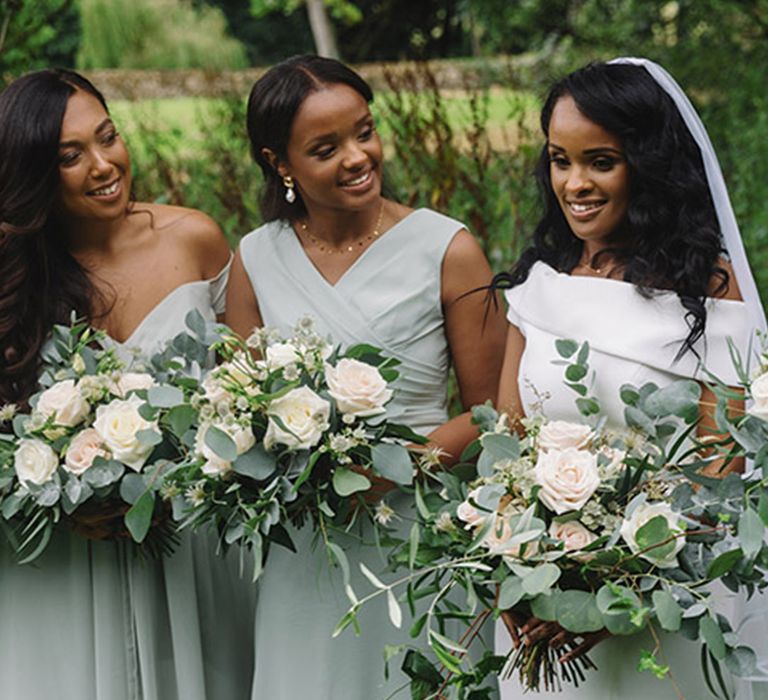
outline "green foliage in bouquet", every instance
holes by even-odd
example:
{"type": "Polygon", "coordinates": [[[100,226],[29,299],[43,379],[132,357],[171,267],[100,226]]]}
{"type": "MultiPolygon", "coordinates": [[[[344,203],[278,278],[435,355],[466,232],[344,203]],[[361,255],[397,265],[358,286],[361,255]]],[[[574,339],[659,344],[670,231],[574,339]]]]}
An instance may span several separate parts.
{"type": "Polygon", "coordinates": [[[389,384],[397,378],[396,361],[369,345],[356,345],[342,352],[317,335],[309,319],[300,322],[291,338],[285,340],[269,329],[258,330],[246,341],[225,332],[214,346],[223,362],[202,381],[188,408],[187,458],[167,475],[164,493],[173,500],[176,515],[183,527],[213,524],[224,547],[239,544],[241,553],[253,551],[254,580],[260,576],[271,542],[294,549],[287,525],[300,526],[309,519],[345,573],[349,568],[342,548],[332,542],[333,530],[350,532],[361,514],[375,524],[377,516],[368,502],[382,478],[399,488],[412,485],[414,470],[412,455],[403,442],[423,443],[425,439],[405,427],[386,420],[385,407],[393,394],[389,384]]]}
{"type": "Polygon", "coordinates": [[[206,360],[206,345],[183,334],[177,341],[188,344],[183,350],[195,357],[186,360],[173,345],[152,361],[156,367],[126,367],[106,341],[105,335],[73,319],[71,326],[55,326],[42,355],[41,391],[31,398],[29,411],[18,411],[15,406],[3,407],[0,421],[13,431],[0,434],[0,525],[22,563],[31,562],[43,553],[56,527],[60,523],[89,539],[132,540],[153,557],[171,552],[177,539],[165,505],[157,496],[165,472],[179,456],[183,432],[180,428],[185,383],[184,372],[206,360]]]}
{"type": "Polygon", "coordinates": [[[661,389],[653,384],[621,387],[626,427],[609,426],[589,388],[595,377],[588,364],[589,346],[558,340],[557,349],[567,383],[576,393],[581,422],[548,420],[544,412],[521,420],[519,426],[510,426],[506,416],[485,405],[472,410],[482,436],[467,448],[458,469],[425,474],[437,487],[415,490],[419,517],[408,540],[392,551],[392,566],[409,569],[400,580],[377,588],[353,605],[340,627],[364,604],[381,594],[393,597],[400,587],[413,613],[417,599],[427,598],[428,610],[415,616],[410,634],[416,641],[403,664],[407,674],[418,657],[420,671],[411,686],[413,698],[435,697],[452,685],[456,698],[476,697],[485,676],[505,663],[506,674],[518,673],[525,688],[557,690],[565,683],[579,684],[594,665],[584,654],[560,664],[560,658],[579,644],[574,636],[558,650],[550,649],[547,639],[514,649],[505,661],[486,657],[474,664],[468,652],[478,624],[509,610],[522,619],[553,621],[573,636],[605,631],[613,635],[633,635],[647,629],[653,642],[638,661],[638,668],[665,678],[671,670],[658,662],[665,632],[701,641],[704,678],[714,694],[728,694],[721,665],[737,676],[755,673],[756,653],[740,643],[711,593],[711,582],[719,581],[732,591],[752,593],[765,586],[768,551],[763,539],[768,517],[768,424],[754,413],[735,419],[720,405],[720,428],[731,436],[705,440],[696,437],[701,389],[695,381],[677,381],[661,389]],[[463,640],[449,639],[440,631],[443,620],[464,615],[470,623],[463,640]],[[734,459],[747,453],[760,469],[745,476],[727,472],[734,459]],[[721,479],[706,475],[701,470],[716,463],[723,471],[721,479]],[[465,605],[457,606],[456,590],[463,592],[465,605]],[[428,660],[430,650],[438,663],[428,660]]]}

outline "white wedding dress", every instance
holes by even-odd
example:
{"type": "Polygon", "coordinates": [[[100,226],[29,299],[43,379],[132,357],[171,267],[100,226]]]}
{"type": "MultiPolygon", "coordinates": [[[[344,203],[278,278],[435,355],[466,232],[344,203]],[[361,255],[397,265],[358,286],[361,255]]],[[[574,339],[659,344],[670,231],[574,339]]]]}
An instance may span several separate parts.
{"type": "MultiPolygon", "coordinates": [[[[611,424],[624,425],[619,389],[625,382],[637,386],[651,381],[662,387],[679,378],[703,378],[702,365],[731,386],[738,383],[729,355],[728,337],[745,353],[752,328],[746,303],[737,301],[712,299],[707,302],[706,335],[696,344],[702,363],[689,351],[678,361],[674,360],[688,329],[679,299],[673,292],[659,292],[650,298],[643,297],[631,283],[609,279],[561,274],[542,262],[534,263],[526,282],[506,292],[509,305],[508,318],[525,336],[525,349],[522,357],[518,383],[524,410],[530,412],[532,405],[544,399],[543,410],[549,419],[580,420],[573,391],[564,384],[563,365],[551,362],[559,359],[554,342],[561,338],[590,342],[589,364],[596,374],[592,390],[611,424]]],[[[636,671],[641,649],[654,650],[654,643],[647,632],[631,637],[611,637],[597,646],[589,654],[600,670],[588,672],[586,682],[577,688],[567,685],[561,693],[536,693],[525,697],[584,700],[679,700],[669,680],[660,681],[649,672],[636,671]]],[[[699,643],[664,634],[659,662],[668,664],[686,700],[703,700],[710,697],[699,664],[699,643]]],[[[500,684],[502,700],[522,699],[524,691],[515,677],[500,684]]],[[[504,653],[511,647],[508,634],[500,623],[496,631],[497,652],[504,653]]],[[[727,616],[734,609],[734,601],[722,600],[723,611],[727,616]]]]}

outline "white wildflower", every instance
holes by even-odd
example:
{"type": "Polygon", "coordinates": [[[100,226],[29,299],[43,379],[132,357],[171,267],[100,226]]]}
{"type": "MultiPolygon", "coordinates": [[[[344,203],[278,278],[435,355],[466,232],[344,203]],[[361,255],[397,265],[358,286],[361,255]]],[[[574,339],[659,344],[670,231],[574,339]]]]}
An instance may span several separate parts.
{"type": "Polygon", "coordinates": [[[383,500],[375,507],[374,519],[377,523],[384,526],[388,525],[391,520],[396,517],[396,512],[383,500]]]}
{"type": "Polygon", "coordinates": [[[441,532],[451,532],[457,530],[456,526],[451,517],[450,513],[446,512],[442,512],[438,517],[435,522],[435,530],[441,532]]]}
{"type": "Polygon", "coordinates": [[[185,492],[185,498],[193,507],[197,507],[201,505],[205,502],[205,481],[198,481],[197,483],[187,488],[185,492]]]}
{"type": "Polygon", "coordinates": [[[12,421],[17,412],[18,408],[16,404],[11,403],[3,405],[0,409],[0,423],[12,421]]]}

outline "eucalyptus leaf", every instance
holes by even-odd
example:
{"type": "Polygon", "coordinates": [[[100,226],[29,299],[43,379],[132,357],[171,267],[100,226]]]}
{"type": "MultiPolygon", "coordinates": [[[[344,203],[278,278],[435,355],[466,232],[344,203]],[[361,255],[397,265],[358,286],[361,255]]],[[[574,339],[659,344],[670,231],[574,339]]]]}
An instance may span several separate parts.
{"type": "Polygon", "coordinates": [[[238,456],[236,444],[232,438],[225,432],[215,426],[209,426],[205,432],[204,441],[207,446],[221,459],[232,463],[238,456]]]}
{"type": "Polygon", "coordinates": [[[170,409],[165,417],[165,420],[175,436],[181,439],[194,423],[197,414],[194,408],[188,404],[182,404],[174,406],[170,409]]]}
{"type": "Polygon", "coordinates": [[[370,480],[365,476],[349,469],[343,468],[337,468],[334,472],[332,479],[333,488],[339,496],[346,497],[357,492],[368,490],[371,486],[370,480]]]}
{"type": "Polygon", "coordinates": [[[274,474],[277,467],[277,457],[272,453],[267,451],[264,447],[262,443],[258,443],[250,449],[236,458],[233,463],[233,469],[236,473],[250,477],[258,481],[264,481],[270,478],[274,474]]]}
{"type": "Polygon", "coordinates": [[[763,542],[764,529],[765,527],[758,513],[751,508],[747,508],[742,514],[739,520],[738,527],[738,535],[739,543],[743,552],[746,557],[750,558],[756,555],[761,549],[763,542]]]}
{"type": "Polygon", "coordinates": [[[722,632],[719,625],[715,619],[709,616],[705,616],[700,621],[699,626],[700,636],[707,646],[709,650],[716,659],[721,661],[725,659],[726,653],[726,647],[722,632]]]}
{"type": "Polygon", "coordinates": [[[604,628],[603,618],[597,606],[595,595],[589,592],[574,590],[567,590],[561,592],[557,597],[556,605],[557,615],[557,620],[563,628],[574,633],[594,632],[604,628]]]}
{"type": "Polygon", "coordinates": [[[127,512],[124,517],[124,522],[134,541],[138,543],[143,542],[150,528],[154,511],[155,495],[152,491],[146,491],[132,506],[127,512]]]}
{"type": "Polygon", "coordinates": [[[61,486],[56,480],[50,480],[41,485],[39,489],[35,495],[35,499],[38,504],[45,507],[50,507],[58,503],[61,496],[61,486]]]}
{"type": "Polygon", "coordinates": [[[664,630],[671,632],[677,632],[680,628],[682,620],[682,609],[672,595],[666,591],[658,590],[653,592],[652,599],[657,619],[664,630]]]}
{"type": "Polygon", "coordinates": [[[493,466],[500,461],[510,460],[514,461],[520,458],[520,444],[517,436],[491,433],[483,436],[481,442],[483,449],[477,463],[478,475],[485,477],[489,477],[493,475],[494,471],[493,466]]]}
{"type": "Polygon", "coordinates": [[[374,446],[371,451],[372,463],[375,470],[383,477],[398,484],[407,485],[412,483],[414,470],[410,455],[407,449],[401,445],[391,444],[380,444],[374,446]]]}
{"type": "Polygon", "coordinates": [[[529,596],[534,596],[545,592],[551,588],[561,576],[561,570],[558,566],[548,563],[540,565],[533,569],[531,573],[522,580],[522,587],[525,593],[529,596]]]}
{"type": "Polygon", "coordinates": [[[556,603],[559,592],[556,588],[545,594],[539,595],[532,599],[530,603],[532,614],[540,620],[551,621],[557,620],[557,607],[556,603]]]}
{"type": "Polygon", "coordinates": [[[578,343],[573,340],[567,339],[559,339],[555,341],[555,348],[560,356],[567,359],[574,355],[578,349],[578,343]]]}
{"type": "Polygon", "coordinates": [[[135,504],[147,489],[147,485],[142,475],[133,473],[125,475],[120,484],[120,496],[126,503],[135,504]]]}
{"type": "Polygon", "coordinates": [[[738,646],[729,650],[725,658],[725,664],[728,670],[736,676],[741,677],[745,677],[753,675],[757,668],[757,655],[752,649],[746,646],[738,646]]]}
{"type": "Polygon", "coordinates": [[[501,610],[508,610],[512,608],[522,599],[525,594],[522,584],[522,580],[516,576],[512,576],[507,578],[501,583],[498,596],[497,607],[501,610]]]}
{"type": "Polygon", "coordinates": [[[145,429],[137,431],[136,436],[137,439],[140,444],[148,447],[158,445],[163,441],[163,437],[161,433],[154,429],[145,429]]]}

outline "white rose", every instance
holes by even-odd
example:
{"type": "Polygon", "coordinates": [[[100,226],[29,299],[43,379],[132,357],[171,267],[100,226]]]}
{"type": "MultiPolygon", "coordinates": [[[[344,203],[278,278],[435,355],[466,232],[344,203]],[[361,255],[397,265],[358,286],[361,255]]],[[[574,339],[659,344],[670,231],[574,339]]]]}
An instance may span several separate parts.
{"type": "Polygon", "coordinates": [[[476,502],[481,489],[477,488],[469,492],[467,499],[458,505],[456,514],[458,518],[467,524],[467,529],[483,521],[489,514],[479,510],[469,501],[472,500],[476,502]]]}
{"type": "Polygon", "coordinates": [[[139,431],[158,428],[156,422],[147,421],[139,413],[139,409],[143,402],[139,397],[133,395],[126,399],[116,399],[107,405],[98,407],[96,413],[96,419],[93,426],[114,458],[136,471],[140,471],[146,460],[152,451],[153,446],[142,444],[136,436],[139,431]]]}
{"type": "MultiPolygon", "coordinates": [[[[658,502],[656,503],[644,503],[635,508],[629,519],[623,520],[620,529],[620,534],[634,555],[643,549],[636,541],[637,531],[655,517],[661,516],[665,519],[669,528],[674,535],[684,532],[685,526],[679,515],[666,503],[658,502]]],[[[672,568],[678,565],[676,556],[685,545],[685,537],[677,537],[673,542],[655,549],[651,549],[640,555],[643,558],[661,568],[672,568]]]]}
{"type": "Polygon", "coordinates": [[[325,373],[330,395],[335,399],[340,412],[361,417],[369,417],[381,414],[385,411],[384,405],[391,399],[392,393],[377,368],[354,359],[344,358],[339,361],[335,367],[326,364],[325,373]]]}
{"type": "Polygon", "coordinates": [[[75,385],[74,380],[68,379],[55,384],[41,394],[36,405],[36,410],[47,418],[52,416],[57,424],[68,427],[74,427],[83,421],[88,415],[90,407],[75,385]]]}
{"type": "Polygon", "coordinates": [[[22,484],[33,483],[39,485],[49,481],[55,473],[59,463],[58,456],[47,443],[34,439],[21,439],[15,452],[14,459],[14,469],[19,480],[22,484]]]}
{"type": "Polygon", "coordinates": [[[237,423],[227,424],[216,424],[201,425],[196,435],[195,451],[206,460],[201,470],[206,474],[217,475],[230,471],[233,463],[222,458],[206,444],[205,439],[206,434],[212,425],[226,434],[233,440],[238,455],[243,454],[252,448],[256,440],[250,425],[241,425],[237,423]]]}
{"type": "Polygon", "coordinates": [[[557,420],[545,423],[541,426],[539,436],[539,445],[541,449],[548,450],[562,450],[569,447],[580,448],[584,447],[589,441],[593,434],[592,428],[586,425],[557,420]]]}
{"type": "Polygon", "coordinates": [[[765,372],[754,380],[751,384],[751,392],[753,403],[747,412],[764,420],[768,421],[768,372],[765,372]]]}
{"type": "Polygon", "coordinates": [[[275,370],[295,364],[302,359],[297,348],[293,343],[286,342],[284,343],[275,343],[266,347],[266,361],[267,367],[271,370],[275,370]]]}
{"type": "Polygon", "coordinates": [[[102,439],[97,430],[89,428],[82,431],[75,436],[70,443],[65,455],[65,459],[64,468],[71,473],[80,475],[92,466],[96,457],[100,457],[109,458],[109,452],[104,448],[102,439]]]}
{"type": "Polygon", "coordinates": [[[278,443],[292,449],[308,449],[316,445],[329,425],[330,403],[320,397],[308,387],[302,386],[271,402],[268,409],[269,420],[264,442],[267,449],[278,443]],[[272,417],[278,417],[287,430],[279,426],[272,417]]]}
{"type": "Polygon", "coordinates": [[[534,470],[535,482],[541,486],[538,497],[545,505],[559,514],[580,509],[594,493],[600,483],[596,456],[590,452],[570,447],[563,450],[552,450],[548,452],[540,452],[534,470]]]}
{"type": "Polygon", "coordinates": [[[572,520],[567,522],[552,522],[549,529],[549,535],[554,538],[564,543],[564,549],[569,552],[582,550],[594,541],[597,537],[594,533],[589,530],[580,522],[576,520],[572,520]]]}
{"type": "Polygon", "coordinates": [[[146,373],[127,372],[120,374],[114,382],[112,389],[112,393],[121,398],[125,398],[129,392],[148,389],[155,385],[154,377],[146,373]]]}

